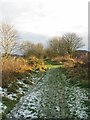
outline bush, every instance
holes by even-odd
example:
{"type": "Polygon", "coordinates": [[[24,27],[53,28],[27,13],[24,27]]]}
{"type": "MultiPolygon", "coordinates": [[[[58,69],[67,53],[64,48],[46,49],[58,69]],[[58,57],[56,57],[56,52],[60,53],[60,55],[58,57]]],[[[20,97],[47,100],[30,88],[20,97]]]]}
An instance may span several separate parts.
{"type": "Polygon", "coordinates": [[[28,64],[31,65],[34,70],[38,70],[42,72],[47,70],[47,69],[44,63],[43,59],[39,59],[34,56],[30,57],[28,59],[28,64]]]}
{"type": "Polygon", "coordinates": [[[46,70],[47,69],[45,65],[44,66],[44,61],[41,59],[39,59],[35,57],[30,57],[26,60],[27,59],[21,58],[10,57],[6,59],[4,58],[2,58],[2,87],[7,87],[9,83],[16,81],[16,79],[20,78],[20,80],[23,76],[27,75],[27,73],[32,71],[35,70],[35,71],[38,70],[42,72],[46,70]]]}
{"type": "Polygon", "coordinates": [[[69,55],[64,55],[66,56],[59,56],[52,59],[53,61],[60,64],[64,64],[65,67],[74,67],[74,66],[77,61],[77,60],[73,58],[69,55]]]}
{"type": "Polygon", "coordinates": [[[79,84],[83,87],[89,87],[88,74],[88,66],[87,66],[83,63],[77,62],[74,67],[70,68],[71,67],[66,68],[68,78],[69,78],[71,83],[77,83],[79,80],[79,84]]]}
{"type": "Polygon", "coordinates": [[[27,71],[31,70],[31,66],[28,65],[26,60],[22,58],[16,58],[18,59],[12,58],[11,57],[7,59],[3,58],[2,59],[2,86],[5,87],[10,83],[15,81],[16,80],[18,75],[21,74],[25,73],[27,71]]]}

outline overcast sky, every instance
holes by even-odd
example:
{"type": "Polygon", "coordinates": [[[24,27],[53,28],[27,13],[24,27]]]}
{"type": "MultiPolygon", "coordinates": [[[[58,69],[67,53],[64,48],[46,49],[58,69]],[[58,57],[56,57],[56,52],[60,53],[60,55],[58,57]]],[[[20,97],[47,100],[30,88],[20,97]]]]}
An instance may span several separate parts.
{"type": "Polygon", "coordinates": [[[87,44],[88,25],[88,0],[0,0],[0,22],[2,21],[6,21],[10,23],[14,24],[17,30],[23,32],[29,32],[42,35],[49,36],[51,37],[55,35],[60,35],[66,32],[75,32],[79,34],[79,35],[83,37],[85,43],[87,44]]]}

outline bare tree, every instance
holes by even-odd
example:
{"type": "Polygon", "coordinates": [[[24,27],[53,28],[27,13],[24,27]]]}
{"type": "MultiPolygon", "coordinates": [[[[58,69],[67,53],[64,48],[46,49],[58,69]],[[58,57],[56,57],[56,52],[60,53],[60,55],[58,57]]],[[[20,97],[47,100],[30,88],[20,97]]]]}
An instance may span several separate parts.
{"type": "Polygon", "coordinates": [[[61,37],[57,37],[59,36],[52,38],[49,44],[50,44],[49,47],[49,53],[51,49],[51,52],[53,56],[64,55],[65,53],[65,46],[64,42],[61,37]]]}
{"type": "Polygon", "coordinates": [[[43,58],[44,54],[44,48],[42,44],[40,43],[35,44],[29,41],[24,41],[22,45],[22,50],[25,56],[26,57],[33,56],[33,55],[39,58],[43,58]]]}
{"type": "Polygon", "coordinates": [[[63,38],[60,38],[59,43],[59,49],[58,47],[59,54],[60,56],[64,56],[66,54],[66,50],[65,43],[62,39],[63,38]]]}
{"type": "Polygon", "coordinates": [[[7,58],[11,53],[12,53],[16,51],[18,45],[17,44],[17,32],[14,28],[14,27],[6,23],[2,23],[0,27],[0,44],[2,47],[2,51],[7,58]]]}
{"type": "Polygon", "coordinates": [[[28,41],[23,41],[22,45],[21,46],[21,50],[23,53],[25,57],[31,56],[32,55],[34,51],[33,52],[34,44],[32,42],[28,41]]]}
{"type": "Polygon", "coordinates": [[[77,35],[78,34],[72,33],[67,33],[62,36],[62,40],[63,40],[65,44],[65,48],[68,54],[72,54],[78,49],[84,46],[83,41],[82,43],[82,38],[77,35]]]}
{"type": "Polygon", "coordinates": [[[36,56],[36,57],[41,58],[43,58],[44,54],[44,48],[42,44],[41,43],[37,43],[34,47],[34,52],[36,56]]]}
{"type": "Polygon", "coordinates": [[[50,48],[52,52],[52,54],[56,56],[57,55],[59,54],[59,38],[57,37],[53,37],[50,41],[50,48]]]}

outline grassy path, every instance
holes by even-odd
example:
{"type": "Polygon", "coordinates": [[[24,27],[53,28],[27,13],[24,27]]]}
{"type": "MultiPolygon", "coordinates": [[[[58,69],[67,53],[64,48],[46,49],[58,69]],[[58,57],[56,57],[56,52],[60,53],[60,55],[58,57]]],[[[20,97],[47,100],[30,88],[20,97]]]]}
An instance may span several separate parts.
{"type": "Polygon", "coordinates": [[[24,119],[29,120],[33,118],[49,118],[47,119],[54,118],[59,118],[63,119],[63,118],[71,120],[73,119],[77,120],[81,119],[85,120],[88,119],[88,115],[86,112],[88,108],[85,106],[84,101],[87,100],[87,91],[83,90],[85,89],[80,89],[80,88],[75,86],[71,86],[66,79],[66,77],[63,73],[61,69],[57,67],[51,68],[53,69],[48,70],[44,76],[30,92],[28,92],[28,94],[21,99],[21,100],[17,105],[7,117],[7,120],[22,120],[24,119]]]}

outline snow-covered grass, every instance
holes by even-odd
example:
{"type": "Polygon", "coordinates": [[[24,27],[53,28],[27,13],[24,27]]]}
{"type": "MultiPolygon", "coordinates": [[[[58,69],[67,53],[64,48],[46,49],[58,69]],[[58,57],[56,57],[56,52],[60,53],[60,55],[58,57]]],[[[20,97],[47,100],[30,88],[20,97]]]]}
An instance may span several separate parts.
{"type": "Polygon", "coordinates": [[[4,111],[7,107],[0,101],[0,113],[4,112],[4,111]]]}
{"type": "Polygon", "coordinates": [[[72,117],[73,115],[78,117],[80,119],[87,119],[88,118],[87,109],[88,111],[88,106],[85,105],[85,101],[89,101],[88,100],[87,90],[83,89],[80,89],[80,87],[76,87],[72,86],[73,87],[66,87],[66,91],[67,97],[68,95],[67,101],[71,115],[72,117]]]}
{"type": "Polygon", "coordinates": [[[7,88],[4,88],[0,87],[0,94],[1,98],[0,105],[0,117],[2,113],[2,117],[5,118],[6,114],[8,114],[13,108],[14,106],[15,108],[16,103],[18,103],[21,97],[24,95],[30,90],[31,86],[31,85],[36,84],[37,81],[40,80],[40,75],[42,75],[41,72],[39,76],[35,75],[37,74],[36,73],[32,74],[32,78],[31,75],[31,74],[21,80],[18,80],[14,82],[9,84],[7,88]]]}
{"type": "MultiPolygon", "coordinates": [[[[71,113],[69,114],[71,118],[82,119],[87,120],[88,116],[88,112],[87,112],[89,107],[84,103],[88,101],[88,89],[84,88],[80,88],[80,87],[75,85],[71,85],[69,81],[66,76],[61,69],[55,66],[56,67],[51,67],[55,69],[50,69],[45,75],[45,77],[43,77],[38,73],[39,74],[33,74],[32,78],[26,77],[27,78],[22,80],[18,80],[14,85],[16,88],[16,90],[14,94],[11,90],[13,89],[9,89],[9,91],[8,93],[8,88],[2,89],[1,87],[0,89],[2,92],[2,99],[4,96],[4,100],[10,100],[11,103],[13,103],[12,108],[14,108],[12,111],[9,105],[5,102],[2,103],[1,106],[6,107],[4,106],[8,107],[4,109],[3,112],[7,112],[6,111],[9,108],[9,112],[6,113],[12,112],[11,113],[9,117],[15,116],[13,117],[17,118],[24,117],[24,119],[27,118],[37,118],[38,116],[39,115],[44,116],[44,113],[43,115],[42,111],[45,110],[47,115],[49,111],[46,110],[50,110],[55,112],[53,112],[53,115],[59,115],[61,109],[62,113],[61,111],[62,116],[64,116],[64,110],[66,114],[67,112],[65,111],[67,111],[71,113]],[[31,92],[30,85],[31,84],[27,84],[29,79],[32,83],[36,84],[34,87],[34,88],[31,92]],[[37,85],[36,83],[42,78],[42,82],[40,82],[39,81],[37,85]],[[20,100],[19,105],[18,103],[16,107],[15,104],[20,100]],[[53,109],[53,106],[55,106],[55,109],[53,109]],[[24,94],[25,96],[21,98],[24,94]],[[47,102],[44,104],[42,103],[47,102]],[[41,110],[41,113],[40,112],[39,110],[41,110]],[[25,80],[26,80],[28,81],[26,82],[25,80]],[[28,92],[27,93],[27,94],[24,93],[28,92]],[[50,103],[50,104],[47,103],[51,102],[50,103]],[[57,112],[54,111],[59,111],[57,112]],[[44,106],[41,106],[42,105],[44,106]],[[68,108],[65,108],[66,107],[68,108]],[[47,109],[48,108],[50,109],[47,109]]],[[[11,84],[8,86],[12,88],[12,85],[11,84]]]]}
{"type": "MultiPolygon", "coordinates": [[[[62,118],[66,116],[67,118],[67,116],[73,119],[73,118],[76,120],[87,120],[88,118],[88,114],[87,109],[88,111],[88,107],[85,103],[85,101],[88,101],[88,90],[83,88],[78,87],[75,85],[72,86],[67,79],[67,78],[60,70],[55,68],[56,69],[50,69],[46,75],[44,76],[42,80],[44,82],[39,82],[35,88],[34,86],[34,89],[21,99],[20,103],[10,112],[12,113],[8,115],[8,118],[12,117],[13,120],[14,116],[17,120],[18,118],[23,119],[29,119],[42,117],[47,118],[52,117],[54,116],[59,118],[61,116],[62,118]]],[[[36,80],[35,77],[34,80],[36,80]]]]}
{"type": "Polygon", "coordinates": [[[65,93],[65,97],[67,101],[68,106],[70,111],[71,116],[77,116],[78,119],[86,119],[84,120],[88,119],[89,115],[88,112],[87,112],[90,107],[90,105],[88,106],[84,103],[86,102],[90,103],[90,102],[88,98],[90,89],[89,91],[89,88],[85,89],[87,88],[83,88],[79,86],[78,86],[75,84],[71,85],[73,84],[71,84],[69,79],[67,80],[65,79],[67,79],[63,73],[62,76],[64,85],[65,93]]]}

